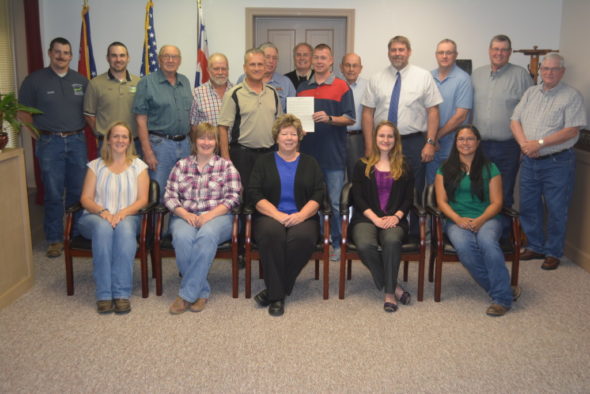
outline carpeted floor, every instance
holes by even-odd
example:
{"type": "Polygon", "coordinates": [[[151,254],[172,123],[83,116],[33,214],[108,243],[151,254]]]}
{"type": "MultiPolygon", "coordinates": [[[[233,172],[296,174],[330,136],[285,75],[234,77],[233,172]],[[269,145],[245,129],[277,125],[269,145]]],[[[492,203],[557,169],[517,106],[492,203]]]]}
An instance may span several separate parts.
{"type": "MultiPolygon", "coordinates": [[[[127,393],[194,392],[428,392],[527,393],[531,392],[590,393],[590,274],[571,262],[566,262],[555,272],[540,270],[540,261],[522,262],[520,275],[523,295],[511,312],[501,318],[489,318],[484,313],[489,301],[458,263],[444,266],[442,303],[435,303],[432,298],[433,286],[427,282],[424,302],[415,302],[417,265],[411,265],[410,280],[406,287],[414,297],[410,306],[402,306],[396,314],[386,314],[382,309],[382,296],[374,288],[367,270],[356,262],[344,301],[337,298],[338,263],[331,264],[331,298],[325,302],[321,297],[321,283],[313,280],[313,264],[306,267],[286,305],[286,315],[275,319],[243,297],[243,271],[240,272],[240,299],[231,299],[229,263],[222,261],[214,263],[210,275],[213,294],[204,312],[170,316],[167,310],[177,291],[179,280],[173,259],[166,260],[164,266],[164,295],[156,298],[152,280],[150,298],[141,299],[136,265],[133,311],[125,316],[100,316],[95,312],[94,289],[90,260],[75,259],[76,296],[66,297],[63,259],[47,260],[39,246],[34,251],[37,267],[37,283],[31,291],[0,312],[0,393],[123,392],[127,393]]],[[[262,280],[253,281],[253,295],[263,287],[262,280]]]]}

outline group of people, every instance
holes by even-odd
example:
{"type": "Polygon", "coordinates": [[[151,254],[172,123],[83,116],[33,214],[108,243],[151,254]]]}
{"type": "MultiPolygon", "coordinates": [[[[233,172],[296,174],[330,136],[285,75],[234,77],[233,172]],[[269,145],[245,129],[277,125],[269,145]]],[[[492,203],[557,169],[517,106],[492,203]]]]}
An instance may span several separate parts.
{"type": "Polygon", "coordinates": [[[327,45],[297,44],[293,51],[295,70],[283,76],[276,71],[279,51],[271,42],[244,52],[243,75],[234,86],[229,80],[228,59],[218,52],[208,58],[209,81],[192,91],[187,77],[178,72],[182,54],[177,46],[165,45],[159,51],[159,70],[140,79],[128,72],[129,53],[122,42],[112,42],[107,51],[109,71],[89,81],[68,67],[72,57],[70,42],[60,37],[52,40],[49,50],[50,66],[31,74],[22,84],[19,97],[22,104],[44,110],[42,115],[21,114],[42,132],[35,150],[40,162],[45,190],[45,227],[49,258],[61,255],[65,190],[65,205],[80,200],[85,210],[77,225],[82,235],[92,239],[98,313],[128,313],[137,222],[135,213],[146,204],[149,177],[161,187],[160,199],[173,214],[169,225],[181,278],[179,294],[168,310],[173,314],[203,311],[211,292],[206,278],[218,244],[231,238],[231,210],[242,202],[256,208],[253,228],[265,274],[265,288],[254,299],[273,316],[281,316],[298,274],[309,259],[319,237],[320,225],[317,213],[327,192],[333,213],[330,225],[333,261],[340,261],[341,223],[339,212],[340,193],[346,180],[352,183],[353,210],[351,235],[379,290],[384,292],[384,311],[395,312],[400,304],[410,304],[411,294],[397,284],[402,240],[417,233],[418,222],[411,208],[415,189],[419,197],[426,184],[434,183],[438,205],[446,217],[445,230],[464,265],[493,301],[485,313],[492,316],[503,316],[520,293],[520,288],[511,288],[499,242],[506,226],[499,214],[503,206],[512,206],[516,174],[521,166],[521,222],[529,242],[520,259],[543,258],[543,269],[556,269],[562,256],[568,203],[572,193],[575,156],[572,149],[586,120],[581,94],[561,81],[565,71],[564,58],[549,53],[540,66],[542,83],[534,87],[528,71],[510,63],[511,41],[506,35],[493,36],[489,46],[490,64],[476,69],[471,76],[457,66],[457,44],[448,38],[439,42],[435,52],[438,68],[431,72],[409,63],[413,48],[405,36],[395,36],[386,44],[390,65],[367,80],[360,77],[363,68],[359,54],[345,54],[339,67],[344,80],[335,75],[332,49],[327,45]],[[298,118],[288,113],[287,97],[314,97],[315,133],[305,133],[298,118]],[[83,130],[85,123],[91,126],[100,144],[101,157],[87,164],[83,130]],[[545,205],[548,213],[546,233],[543,228],[545,205]]]}

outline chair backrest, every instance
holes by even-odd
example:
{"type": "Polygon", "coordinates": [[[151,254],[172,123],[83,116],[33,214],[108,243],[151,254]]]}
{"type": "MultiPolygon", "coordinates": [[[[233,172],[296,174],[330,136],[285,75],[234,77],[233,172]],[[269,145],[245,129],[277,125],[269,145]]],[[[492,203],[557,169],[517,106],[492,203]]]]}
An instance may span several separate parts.
{"type": "Polygon", "coordinates": [[[160,189],[159,185],[157,181],[153,179],[150,180],[149,188],[148,203],[154,203],[152,202],[158,203],[159,201],[160,189]]]}
{"type": "Polygon", "coordinates": [[[423,198],[424,200],[423,206],[427,207],[436,208],[437,208],[437,204],[436,199],[434,184],[432,184],[427,186],[426,191],[423,198]]]}
{"type": "Polygon", "coordinates": [[[340,201],[340,214],[343,215],[348,215],[350,206],[352,205],[352,201],[351,194],[352,183],[348,181],[343,187],[341,192],[340,201]]]}

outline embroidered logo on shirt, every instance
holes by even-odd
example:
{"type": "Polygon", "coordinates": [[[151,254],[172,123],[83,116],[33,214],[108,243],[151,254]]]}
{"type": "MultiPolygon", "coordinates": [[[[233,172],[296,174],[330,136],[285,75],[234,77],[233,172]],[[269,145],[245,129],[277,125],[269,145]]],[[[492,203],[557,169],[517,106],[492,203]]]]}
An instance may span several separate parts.
{"type": "Polygon", "coordinates": [[[80,84],[72,84],[72,88],[73,88],[74,95],[78,96],[82,96],[84,95],[83,86],[80,84]]]}

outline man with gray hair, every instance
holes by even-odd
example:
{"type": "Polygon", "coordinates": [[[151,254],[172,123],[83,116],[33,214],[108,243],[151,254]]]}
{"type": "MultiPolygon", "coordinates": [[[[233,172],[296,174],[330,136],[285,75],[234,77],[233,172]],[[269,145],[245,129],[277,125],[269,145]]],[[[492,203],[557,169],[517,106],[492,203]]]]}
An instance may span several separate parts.
{"type": "Polygon", "coordinates": [[[295,65],[295,70],[294,70],[284,75],[291,80],[296,90],[302,82],[309,80],[314,73],[311,60],[312,59],[313,47],[309,44],[305,42],[301,42],[296,45],[293,50],[293,58],[295,65]]]}
{"type": "MultiPolygon", "coordinates": [[[[510,117],[524,92],[534,83],[528,72],[522,67],[509,63],[510,56],[512,52],[510,37],[504,35],[496,35],[490,40],[489,51],[490,64],[477,68],[472,75],[472,81],[474,92],[473,122],[480,132],[482,139],[481,146],[486,157],[496,164],[502,176],[503,190],[503,205],[510,208],[513,204],[513,196],[514,186],[519,166],[520,150],[510,130],[510,117]]],[[[508,221],[505,221],[504,226],[508,227],[508,221]]]]}
{"type": "Polygon", "coordinates": [[[540,68],[542,84],[530,87],[525,93],[513,112],[511,124],[512,132],[523,154],[520,179],[520,216],[522,227],[528,239],[527,249],[520,256],[521,260],[545,258],[541,268],[548,270],[554,270],[559,266],[564,244],[569,203],[571,198],[575,179],[575,155],[573,148],[579,137],[579,130],[587,125],[586,113],[582,96],[578,91],[561,81],[565,71],[564,58],[553,52],[545,57],[540,68]]]}
{"type": "Polygon", "coordinates": [[[177,72],[181,62],[181,54],[178,46],[166,45],[161,48],[158,56],[159,64],[159,70],[144,76],[137,85],[137,90],[133,105],[133,111],[136,115],[137,131],[142,147],[144,160],[149,166],[150,178],[156,180],[160,187],[160,197],[163,196],[169,173],[178,160],[190,155],[190,143],[187,137],[190,130],[189,113],[193,101],[190,83],[187,77],[177,72]]]}
{"type": "MultiPolygon", "coordinates": [[[[286,110],[286,105],[287,97],[292,97],[296,96],[296,91],[290,79],[279,73],[276,70],[278,64],[279,56],[278,48],[271,42],[262,43],[258,48],[264,53],[264,72],[262,82],[273,87],[279,95],[282,108],[286,110]]],[[[245,76],[244,74],[238,78],[237,84],[238,83],[242,82],[245,76]]]]}
{"type": "Polygon", "coordinates": [[[208,68],[210,75],[209,81],[194,89],[194,97],[190,115],[190,122],[194,129],[199,124],[203,122],[207,122],[217,127],[219,113],[221,109],[222,102],[225,92],[231,89],[234,85],[228,80],[229,70],[227,57],[223,54],[219,53],[214,53],[208,57],[208,68]]]}

